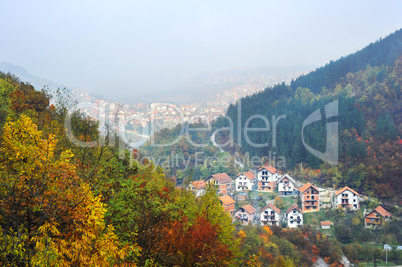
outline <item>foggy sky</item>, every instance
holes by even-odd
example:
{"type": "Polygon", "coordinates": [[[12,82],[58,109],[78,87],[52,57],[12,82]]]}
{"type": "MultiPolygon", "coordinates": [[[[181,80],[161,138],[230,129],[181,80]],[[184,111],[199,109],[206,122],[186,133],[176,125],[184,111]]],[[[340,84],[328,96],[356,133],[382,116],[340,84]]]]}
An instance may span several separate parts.
{"type": "Polygon", "coordinates": [[[202,72],[244,69],[266,66],[321,65],[353,52],[402,27],[402,1],[396,1],[311,1],[122,1],[26,1],[2,0],[0,6],[0,20],[2,27],[0,38],[0,60],[25,67],[32,74],[67,85],[74,86],[110,97],[119,97],[129,94],[168,90],[202,72]]]}

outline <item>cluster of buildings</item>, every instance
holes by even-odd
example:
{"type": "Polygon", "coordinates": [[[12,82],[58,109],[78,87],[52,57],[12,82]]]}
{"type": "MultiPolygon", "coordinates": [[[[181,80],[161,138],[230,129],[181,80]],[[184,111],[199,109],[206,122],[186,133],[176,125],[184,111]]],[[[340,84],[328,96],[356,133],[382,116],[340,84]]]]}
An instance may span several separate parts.
{"type": "MultiPolygon", "coordinates": [[[[320,188],[310,183],[302,184],[296,181],[288,174],[281,174],[278,170],[271,166],[261,166],[256,172],[251,171],[240,173],[233,180],[227,173],[222,173],[214,174],[204,180],[194,181],[187,186],[187,189],[193,191],[197,197],[201,196],[209,184],[216,186],[219,199],[224,210],[230,214],[234,220],[238,220],[243,224],[247,224],[257,222],[262,225],[282,225],[282,221],[290,228],[294,228],[303,225],[303,217],[305,213],[312,212],[316,212],[321,209],[332,208],[341,208],[357,211],[360,207],[360,202],[362,199],[356,191],[346,186],[337,191],[320,188]],[[248,191],[267,192],[277,192],[279,196],[284,197],[292,196],[300,198],[300,206],[295,204],[286,210],[282,211],[272,203],[268,203],[265,207],[261,209],[256,205],[247,204],[235,210],[236,199],[239,201],[247,200],[248,195],[248,191]]],[[[389,220],[391,214],[380,206],[374,210],[365,214],[365,227],[379,226],[385,221],[389,220]]],[[[330,221],[322,221],[320,226],[324,229],[330,228],[332,224],[330,221]]]]}
{"type": "Polygon", "coordinates": [[[142,103],[134,104],[126,104],[99,99],[93,97],[85,91],[77,88],[73,88],[72,92],[75,98],[81,103],[93,103],[81,109],[91,117],[97,120],[103,120],[102,116],[107,117],[116,113],[127,117],[132,116],[138,118],[130,121],[131,126],[129,128],[138,133],[144,133],[144,127],[147,127],[152,119],[156,130],[167,128],[172,128],[179,124],[189,121],[193,115],[202,115],[210,121],[214,120],[220,116],[225,115],[227,108],[230,104],[235,102],[240,98],[251,94],[264,88],[264,85],[254,84],[246,84],[241,86],[237,86],[211,97],[205,101],[188,105],[181,105],[161,103],[152,103],[146,104],[142,103]]]}

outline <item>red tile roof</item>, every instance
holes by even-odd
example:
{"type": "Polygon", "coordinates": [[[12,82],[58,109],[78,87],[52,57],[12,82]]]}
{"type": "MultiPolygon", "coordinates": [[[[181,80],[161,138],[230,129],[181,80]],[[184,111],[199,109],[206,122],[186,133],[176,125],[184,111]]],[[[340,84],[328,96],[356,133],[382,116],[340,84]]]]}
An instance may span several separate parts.
{"type": "Polygon", "coordinates": [[[252,214],[256,212],[255,208],[253,206],[249,204],[246,205],[242,207],[246,212],[249,212],[247,213],[252,214]]]}
{"type": "Polygon", "coordinates": [[[302,213],[305,213],[295,204],[287,210],[286,213],[287,214],[294,209],[296,209],[302,213]]]}
{"type": "Polygon", "coordinates": [[[281,210],[280,212],[280,209],[271,203],[270,203],[262,209],[261,212],[266,210],[266,209],[270,208],[276,212],[280,214],[281,210]]]}
{"type": "Polygon", "coordinates": [[[382,206],[378,206],[375,210],[376,211],[381,215],[384,217],[391,217],[391,213],[390,213],[383,208],[382,206]]]}
{"type": "Polygon", "coordinates": [[[227,183],[233,182],[232,181],[232,180],[230,176],[227,175],[229,174],[223,173],[219,173],[217,174],[213,174],[212,177],[217,181],[222,184],[227,183]]]}
{"type": "Polygon", "coordinates": [[[312,187],[316,190],[319,191],[315,186],[309,183],[306,183],[308,184],[303,185],[299,190],[301,194],[310,187],[312,187]]]}
{"type": "Polygon", "coordinates": [[[277,169],[271,166],[264,166],[259,169],[260,170],[265,169],[272,173],[273,174],[277,173],[278,172],[277,169]]]}
{"type": "Polygon", "coordinates": [[[321,226],[329,226],[333,224],[329,221],[321,221],[321,226]]]}
{"type": "Polygon", "coordinates": [[[336,196],[342,193],[347,190],[351,191],[352,192],[357,195],[359,195],[357,192],[347,186],[344,187],[336,192],[336,196]]]}
{"type": "Polygon", "coordinates": [[[238,176],[242,175],[242,174],[250,180],[254,180],[255,179],[255,175],[251,172],[246,172],[242,173],[239,173],[238,176]]]}
{"type": "Polygon", "coordinates": [[[235,199],[234,201],[230,196],[226,195],[225,196],[219,197],[220,201],[225,205],[227,206],[228,205],[233,204],[235,203],[235,199]]]}
{"type": "Polygon", "coordinates": [[[192,184],[195,190],[196,189],[204,189],[206,188],[206,184],[204,180],[200,180],[198,181],[193,181],[192,184]]]}

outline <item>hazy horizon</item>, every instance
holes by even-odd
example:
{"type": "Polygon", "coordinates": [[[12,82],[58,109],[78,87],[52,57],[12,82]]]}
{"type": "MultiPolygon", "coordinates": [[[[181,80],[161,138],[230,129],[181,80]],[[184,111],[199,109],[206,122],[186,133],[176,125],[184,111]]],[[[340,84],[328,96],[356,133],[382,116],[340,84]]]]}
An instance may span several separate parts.
{"type": "Polygon", "coordinates": [[[370,43],[393,32],[402,26],[399,19],[402,2],[394,1],[379,2],[369,1],[325,3],[317,1],[301,2],[273,2],[259,1],[251,3],[219,2],[140,2],[72,1],[64,2],[42,1],[7,1],[3,1],[0,13],[3,30],[2,38],[7,41],[0,42],[0,62],[7,62],[24,67],[30,73],[65,85],[78,87],[108,97],[120,98],[162,91],[167,92],[204,72],[253,69],[268,66],[320,66],[363,48],[370,43]]]}

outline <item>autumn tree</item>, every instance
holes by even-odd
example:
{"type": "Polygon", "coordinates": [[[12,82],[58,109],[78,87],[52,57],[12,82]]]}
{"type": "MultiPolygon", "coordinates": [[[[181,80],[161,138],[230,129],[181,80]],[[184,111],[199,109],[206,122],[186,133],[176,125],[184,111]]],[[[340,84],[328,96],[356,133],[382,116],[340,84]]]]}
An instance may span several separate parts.
{"type": "Polygon", "coordinates": [[[75,173],[76,167],[71,162],[73,155],[69,150],[64,151],[59,157],[55,157],[54,152],[57,141],[54,135],[43,136],[41,132],[29,117],[22,115],[16,122],[10,121],[6,123],[3,132],[3,141],[0,148],[0,219],[2,231],[0,257],[3,262],[19,265],[60,265],[65,266],[78,265],[89,266],[116,263],[123,260],[130,251],[137,253],[137,246],[121,247],[112,226],[106,226],[104,222],[104,215],[106,210],[99,197],[95,196],[90,189],[75,173]]]}

